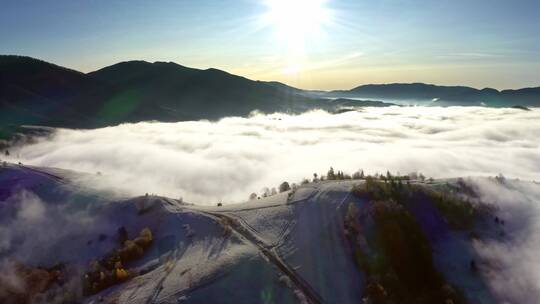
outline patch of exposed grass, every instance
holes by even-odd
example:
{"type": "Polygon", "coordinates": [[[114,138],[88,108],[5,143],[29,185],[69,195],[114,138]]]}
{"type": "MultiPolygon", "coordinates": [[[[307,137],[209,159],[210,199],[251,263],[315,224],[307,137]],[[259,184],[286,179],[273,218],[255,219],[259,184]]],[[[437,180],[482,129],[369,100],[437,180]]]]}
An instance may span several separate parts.
{"type": "Polygon", "coordinates": [[[426,186],[416,185],[402,184],[401,180],[391,180],[387,182],[378,181],[372,178],[367,178],[364,184],[356,184],[352,191],[355,195],[377,201],[393,201],[403,206],[411,206],[417,202],[426,199],[437,208],[440,213],[452,229],[462,230],[471,229],[474,225],[477,214],[473,205],[467,200],[447,191],[435,191],[430,189],[426,186]]]}
{"type": "Polygon", "coordinates": [[[461,230],[471,229],[474,225],[475,219],[475,210],[470,202],[464,200],[452,195],[431,191],[429,193],[432,202],[443,216],[451,228],[461,230]]]}
{"type": "Polygon", "coordinates": [[[345,218],[345,229],[353,250],[354,260],[361,271],[366,274],[368,281],[365,296],[373,303],[465,303],[463,297],[450,286],[436,269],[433,263],[431,245],[418,222],[407,209],[418,200],[427,200],[437,208],[452,228],[463,229],[470,227],[474,222],[474,211],[471,204],[454,196],[436,192],[421,186],[402,184],[401,181],[393,180],[384,182],[368,178],[365,182],[354,186],[353,193],[370,201],[366,209],[361,211],[352,204],[345,218]],[[366,221],[360,219],[359,213],[367,214],[373,219],[373,234],[364,233],[366,221]]]}

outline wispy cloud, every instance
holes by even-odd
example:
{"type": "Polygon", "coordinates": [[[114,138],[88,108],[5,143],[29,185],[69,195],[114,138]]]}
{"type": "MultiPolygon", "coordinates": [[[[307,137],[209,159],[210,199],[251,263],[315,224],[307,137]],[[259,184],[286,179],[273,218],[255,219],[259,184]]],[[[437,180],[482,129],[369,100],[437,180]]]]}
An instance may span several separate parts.
{"type": "Polygon", "coordinates": [[[483,202],[496,206],[496,215],[506,222],[502,227],[498,227],[493,238],[473,241],[474,247],[480,256],[484,276],[487,280],[500,303],[536,303],[540,293],[540,258],[537,254],[540,250],[540,208],[537,203],[540,199],[540,184],[506,180],[503,184],[494,180],[476,179],[474,183],[478,190],[483,202]]]}
{"type": "Polygon", "coordinates": [[[462,57],[481,58],[494,58],[503,57],[503,55],[494,53],[480,52],[461,52],[457,53],[451,53],[446,56],[453,57],[462,57]]]}

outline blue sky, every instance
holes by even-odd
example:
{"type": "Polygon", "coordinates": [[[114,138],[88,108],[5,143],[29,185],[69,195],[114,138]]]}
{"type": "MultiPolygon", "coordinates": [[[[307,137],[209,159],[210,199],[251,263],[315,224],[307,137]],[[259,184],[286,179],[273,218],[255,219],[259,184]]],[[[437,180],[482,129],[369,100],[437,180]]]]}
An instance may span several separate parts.
{"type": "Polygon", "coordinates": [[[301,87],[324,89],[349,88],[366,83],[411,82],[470,85],[476,87],[514,88],[540,85],[540,0],[486,0],[468,1],[386,0],[374,1],[352,0],[290,0],[285,3],[298,1],[304,4],[288,10],[289,4],[280,6],[279,15],[286,15],[287,19],[267,22],[265,18],[277,0],[117,1],[89,0],[85,1],[59,0],[54,1],[0,0],[0,53],[28,55],[87,72],[121,61],[136,59],[152,61],[173,61],[183,65],[200,68],[214,67],[255,79],[277,80],[301,87]],[[329,18],[309,18],[299,11],[310,12],[315,1],[329,18]],[[289,19],[302,20],[301,29],[293,28],[300,26],[289,19]]]}

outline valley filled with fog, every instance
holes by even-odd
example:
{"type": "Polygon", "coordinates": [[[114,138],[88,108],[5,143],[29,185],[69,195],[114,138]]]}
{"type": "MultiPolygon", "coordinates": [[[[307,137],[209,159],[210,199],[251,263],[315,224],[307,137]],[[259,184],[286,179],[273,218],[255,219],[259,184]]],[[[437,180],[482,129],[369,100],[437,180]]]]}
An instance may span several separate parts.
{"type": "Polygon", "coordinates": [[[50,137],[39,139],[33,143],[11,148],[8,160],[43,167],[54,167],[89,173],[89,178],[81,182],[130,196],[152,193],[183,199],[193,204],[214,205],[218,202],[228,203],[245,201],[252,192],[260,193],[264,187],[276,187],[283,181],[299,183],[305,178],[311,179],[314,173],[325,174],[330,166],[350,174],[361,169],[370,174],[391,172],[405,174],[418,171],[428,177],[439,178],[498,175],[525,180],[540,180],[540,112],[506,108],[462,107],[389,107],[385,108],[364,108],[335,115],[324,111],[313,111],[298,115],[254,113],[248,118],[230,117],[215,121],[193,121],[173,123],[144,122],[90,130],[57,129],[50,137]]]}
{"type": "Polygon", "coordinates": [[[341,0],[153,1],[1,1],[0,6],[0,236],[0,304],[161,304],[165,303],[396,304],[537,304],[540,297],[540,37],[540,1],[365,1],[341,0]]]}

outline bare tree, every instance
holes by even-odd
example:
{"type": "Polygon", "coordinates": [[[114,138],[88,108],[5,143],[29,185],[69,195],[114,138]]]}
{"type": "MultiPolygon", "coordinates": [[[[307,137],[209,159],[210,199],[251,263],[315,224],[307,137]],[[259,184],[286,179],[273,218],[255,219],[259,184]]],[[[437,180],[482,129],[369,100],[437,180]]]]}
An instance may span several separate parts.
{"type": "Polygon", "coordinates": [[[262,195],[260,196],[265,197],[271,196],[270,195],[270,189],[266,187],[262,189],[262,195]]]}

